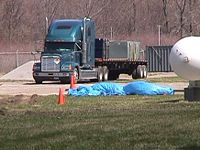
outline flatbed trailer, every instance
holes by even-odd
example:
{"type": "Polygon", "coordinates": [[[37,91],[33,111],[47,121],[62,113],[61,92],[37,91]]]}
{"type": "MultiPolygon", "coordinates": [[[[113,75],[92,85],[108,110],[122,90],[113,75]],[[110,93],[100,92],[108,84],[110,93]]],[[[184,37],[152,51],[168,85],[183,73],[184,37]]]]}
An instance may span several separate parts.
{"type": "Polygon", "coordinates": [[[97,58],[99,59],[95,59],[95,66],[104,68],[102,69],[103,74],[106,74],[107,71],[108,75],[108,80],[115,80],[120,77],[118,76],[121,74],[125,74],[132,75],[133,80],[134,79],[141,78],[146,78],[147,76],[147,61],[145,60],[135,60],[117,59],[105,59],[97,58]]]}

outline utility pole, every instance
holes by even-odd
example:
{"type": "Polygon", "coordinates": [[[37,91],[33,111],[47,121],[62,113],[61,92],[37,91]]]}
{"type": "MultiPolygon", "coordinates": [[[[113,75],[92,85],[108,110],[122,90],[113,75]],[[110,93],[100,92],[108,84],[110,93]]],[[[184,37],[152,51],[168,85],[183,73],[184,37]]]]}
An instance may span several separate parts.
{"type": "Polygon", "coordinates": [[[46,17],[45,20],[45,35],[48,33],[48,29],[49,23],[48,17],[46,17]]]}
{"type": "Polygon", "coordinates": [[[158,44],[160,47],[161,43],[161,25],[158,25],[158,44]]]}
{"type": "Polygon", "coordinates": [[[112,41],[113,37],[113,28],[111,26],[111,37],[110,37],[112,41]]]}

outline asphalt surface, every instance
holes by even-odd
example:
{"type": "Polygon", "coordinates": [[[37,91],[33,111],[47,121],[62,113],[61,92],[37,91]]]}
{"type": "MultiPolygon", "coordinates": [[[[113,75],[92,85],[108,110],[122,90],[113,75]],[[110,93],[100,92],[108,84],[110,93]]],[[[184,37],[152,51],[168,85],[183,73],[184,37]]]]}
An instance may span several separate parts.
{"type": "MultiPolygon", "coordinates": [[[[59,92],[59,88],[69,89],[70,85],[68,84],[61,84],[58,82],[53,83],[53,82],[46,83],[42,84],[36,84],[33,82],[29,82],[29,81],[27,82],[0,82],[0,95],[31,95],[35,94],[40,95],[49,95],[56,94],[56,96],[59,92]]],[[[183,82],[179,82],[175,83],[155,83],[162,86],[173,87],[176,91],[180,91],[177,93],[183,92],[183,89],[188,86],[188,83],[183,82]]],[[[77,87],[84,84],[89,86],[93,84],[94,83],[83,83],[75,85],[77,86],[77,87]]],[[[127,83],[118,83],[124,85],[127,83]]]]}
{"type": "MultiPolygon", "coordinates": [[[[31,95],[35,94],[40,95],[45,95],[58,94],[59,92],[59,88],[65,88],[66,90],[69,89],[70,85],[68,84],[61,84],[58,82],[44,82],[44,84],[35,84],[35,83],[32,77],[32,66],[34,62],[35,61],[31,61],[17,68],[5,75],[3,75],[0,79],[0,95],[31,95]]],[[[183,91],[184,88],[188,86],[188,83],[184,82],[178,82],[174,83],[155,83],[162,86],[166,86],[174,88],[177,91],[183,91]]],[[[148,78],[168,77],[170,77],[177,76],[173,73],[149,73],[148,78]]],[[[120,75],[120,79],[130,79],[131,82],[131,76],[125,75],[120,75]]],[[[80,83],[76,85],[79,86],[83,84],[86,85],[91,85],[95,83],[86,82],[84,83],[80,83]]],[[[118,83],[121,84],[127,84],[125,83],[118,83]]]]}

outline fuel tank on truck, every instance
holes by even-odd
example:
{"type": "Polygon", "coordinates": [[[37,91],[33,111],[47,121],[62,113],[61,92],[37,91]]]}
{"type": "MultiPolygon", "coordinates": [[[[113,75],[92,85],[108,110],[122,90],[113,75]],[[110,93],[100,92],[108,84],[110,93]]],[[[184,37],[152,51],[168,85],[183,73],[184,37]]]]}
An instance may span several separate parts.
{"type": "Polygon", "coordinates": [[[175,73],[181,77],[187,80],[193,81],[198,80],[200,80],[200,37],[192,36],[190,37],[186,37],[182,39],[175,43],[176,44],[172,47],[169,59],[171,66],[175,73]]]}

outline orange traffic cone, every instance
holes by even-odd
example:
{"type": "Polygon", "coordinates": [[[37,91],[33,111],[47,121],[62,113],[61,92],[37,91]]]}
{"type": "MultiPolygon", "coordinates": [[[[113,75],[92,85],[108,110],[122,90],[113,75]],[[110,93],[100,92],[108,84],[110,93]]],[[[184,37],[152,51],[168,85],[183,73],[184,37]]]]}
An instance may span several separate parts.
{"type": "Polygon", "coordinates": [[[64,93],[64,89],[63,88],[59,88],[59,92],[58,103],[60,105],[64,105],[65,101],[64,93]]]}
{"type": "Polygon", "coordinates": [[[76,88],[75,82],[75,78],[73,74],[71,75],[70,86],[71,90],[72,89],[76,88]]]}

